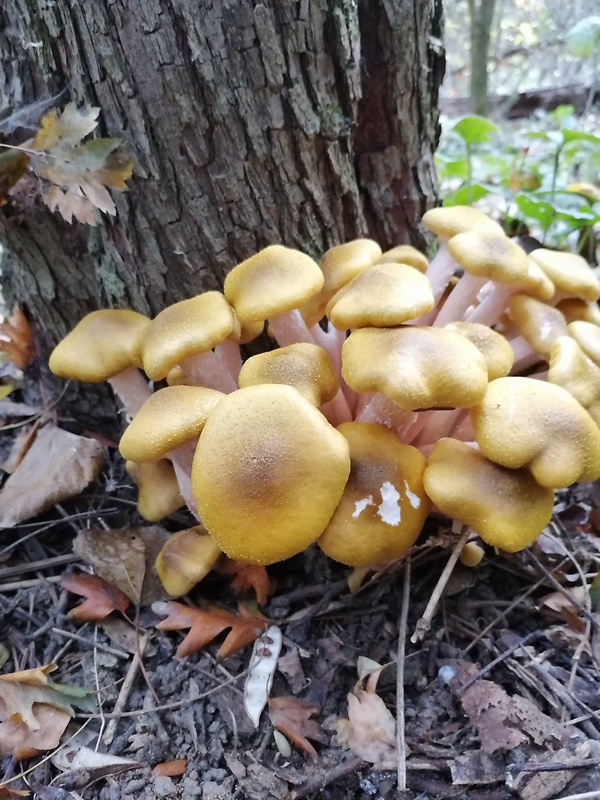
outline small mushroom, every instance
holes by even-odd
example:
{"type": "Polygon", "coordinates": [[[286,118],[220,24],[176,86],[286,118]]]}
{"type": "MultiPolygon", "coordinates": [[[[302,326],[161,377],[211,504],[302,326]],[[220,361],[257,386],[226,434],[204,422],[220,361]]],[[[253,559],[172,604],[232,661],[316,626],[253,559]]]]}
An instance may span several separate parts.
{"type": "Polygon", "coordinates": [[[518,372],[541,360],[548,361],[553,343],[558,337],[568,335],[567,324],[563,315],[559,310],[536,299],[523,294],[514,294],[509,298],[508,307],[510,316],[521,337],[511,340],[515,363],[513,368],[518,372]]]}
{"type": "Polygon", "coordinates": [[[165,589],[170,596],[182,596],[186,594],[209,573],[222,554],[217,544],[202,525],[194,527],[174,533],[166,542],[160,552],[156,561],[156,570],[165,589]]]}
{"type": "Polygon", "coordinates": [[[412,267],[425,274],[429,265],[429,263],[425,255],[413,246],[406,244],[400,244],[384,252],[376,263],[398,263],[405,264],[412,267]]]}
{"type": "Polygon", "coordinates": [[[580,298],[588,302],[596,302],[600,297],[600,283],[592,270],[584,258],[577,254],[539,248],[530,252],[530,258],[536,262],[556,287],[556,300],[572,297],[580,298]]]}
{"type": "Polygon", "coordinates": [[[209,415],[198,443],[192,469],[192,484],[203,523],[223,551],[232,558],[247,563],[265,565],[288,558],[300,552],[317,539],[328,523],[342,495],[350,470],[349,448],[346,439],[326,421],[325,417],[294,388],[284,385],[263,384],[244,388],[224,397],[209,415]]]}
{"type": "Polygon", "coordinates": [[[138,514],[148,521],[157,522],[167,517],[186,504],[181,495],[176,475],[172,465],[166,458],[154,462],[140,463],[126,461],[126,470],[135,482],[138,488],[138,514]]]}
{"type": "Polygon", "coordinates": [[[488,544],[508,552],[516,552],[530,544],[542,531],[551,519],[554,502],[553,489],[540,486],[526,469],[509,469],[491,461],[480,452],[469,445],[454,439],[446,438],[437,442],[431,451],[424,475],[424,487],[428,496],[443,514],[472,528],[488,544]]]}
{"type": "Polygon", "coordinates": [[[575,340],[568,336],[564,336],[556,339],[552,346],[548,374],[548,381],[564,388],[572,395],[589,414],[596,424],[600,427],[600,368],[585,355],[575,340]]]}
{"type": "Polygon", "coordinates": [[[427,462],[415,447],[401,443],[393,433],[384,426],[371,423],[348,422],[339,426],[338,430],[347,439],[350,449],[350,475],[341,499],[327,526],[317,542],[323,551],[333,559],[349,566],[371,566],[400,557],[407,552],[417,539],[430,509],[430,503],[424,492],[422,477],[427,462]]]}
{"type": "Polygon", "coordinates": [[[566,390],[559,386],[526,377],[504,377],[491,382],[483,400],[471,409],[471,418],[476,440],[483,454],[492,461],[511,469],[527,467],[541,486],[560,489],[580,480],[594,480],[600,477],[600,431],[590,416],[566,390]]]}
{"type": "Polygon", "coordinates": [[[58,376],[93,383],[108,382],[123,403],[128,414],[132,417],[151,394],[148,383],[136,367],[132,354],[132,348],[138,336],[148,325],[150,320],[143,315],[129,310],[105,309],[90,313],[54,348],[49,361],[50,370],[58,376]]]}
{"type": "Polygon", "coordinates": [[[579,345],[587,357],[591,359],[597,366],[600,366],[600,327],[590,322],[577,320],[568,324],[568,333],[579,345]]]}

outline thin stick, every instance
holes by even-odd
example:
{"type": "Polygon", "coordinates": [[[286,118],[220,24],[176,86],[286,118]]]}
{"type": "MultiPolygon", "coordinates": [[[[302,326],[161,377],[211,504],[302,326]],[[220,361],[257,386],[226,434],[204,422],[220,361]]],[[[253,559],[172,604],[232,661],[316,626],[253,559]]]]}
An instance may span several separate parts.
{"type": "Polygon", "coordinates": [[[398,788],[399,793],[407,790],[406,757],[405,726],[404,668],[407,632],[407,624],[410,595],[411,565],[410,556],[406,560],[405,566],[402,602],[399,624],[397,655],[396,711],[396,736],[398,756],[397,772],[398,788]]]}
{"type": "Polygon", "coordinates": [[[328,771],[324,773],[320,771],[317,772],[316,777],[311,778],[308,782],[301,786],[291,794],[291,800],[299,800],[322,790],[328,785],[339,779],[354,773],[364,767],[369,766],[369,763],[358,757],[348,760],[328,771]]]}
{"type": "Polygon", "coordinates": [[[411,638],[411,642],[414,643],[421,641],[429,630],[436,609],[439,601],[464,546],[470,534],[470,529],[466,527],[453,549],[449,559],[435,587],[430,599],[422,616],[418,621],[414,632],[411,638]]]}
{"type": "Polygon", "coordinates": [[[52,632],[58,635],[78,642],[103,651],[125,660],[129,660],[130,654],[123,651],[85,637],[79,634],[55,627],[51,627],[52,632]]]}
{"type": "Polygon", "coordinates": [[[598,800],[600,797],[600,790],[593,790],[593,791],[571,795],[559,799],[561,800],[598,800]]]}
{"type": "Polygon", "coordinates": [[[151,636],[150,631],[140,638],[139,643],[139,648],[133,658],[115,704],[113,711],[113,715],[108,723],[102,739],[104,745],[109,746],[112,742],[116,733],[116,729],[132,688],[139,669],[146,648],[151,636]]]}
{"type": "Polygon", "coordinates": [[[36,587],[48,583],[59,583],[63,576],[51,576],[49,577],[39,578],[14,582],[12,583],[0,584],[0,593],[36,587]]]}

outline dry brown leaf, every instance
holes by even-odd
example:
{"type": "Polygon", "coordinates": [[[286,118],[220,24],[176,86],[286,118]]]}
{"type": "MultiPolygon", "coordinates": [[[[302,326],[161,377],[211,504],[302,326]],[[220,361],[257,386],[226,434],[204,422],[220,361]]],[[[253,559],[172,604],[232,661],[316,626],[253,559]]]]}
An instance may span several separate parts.
{"type": "Polygon", "coordinates": [[[12,150],[8,149],[0,153],[0,206],[4,206],[7,201],[7,196],[10,190],[23,176],[26,173],[29,162],[29,156],[21,150],[12,150]]]}
{"type": "Polygon", "coordinates": [[[276,590],[275,582],[268,574],[264,566],[247,564],[227,558],[223,562],[219,567],[219,571],[227,575],[233,575],[235,576],[231,583],[231,588],[237,596],[253,590],[256,594],[257,603],[262,606],[266,604],[268,597],[276,590]]]}
{"type": "Polygon", "coordinates": [[[74,714],[75,706],[91,712],[95,706],[95,697],[86,691],[77,687],[63,686],[50,682],[47,675],[55,668],[52,664],[46,666],[0,676],[0,758],[14,755],[18,758],[35,756],[39,750],[51,749],[56,746],[69,720],[74,714]]]}
{"type": "Polygon", "coordinates": [[[152,771],[152,777],[165,776],[173,777],[182,775],[184,775],[187,763],[187,759],[177,759],[157,764],[152,771]]]}
{"type": "Polygon", "coordinates": [[[169,537],[168,533],[160,526],[146,526],[107,530],[93,528],[81,532],[74,541],[73,550],[84,561],[91,566],[99,576],[122,592],[135,604],[140,603],[144,606],[168,596],[161,583],[155,568],[155,563],[160,551],[169,537]]]}
{"type": "Polygon", "coordinates": [[[98,576],[83,574],[68,574],[61,577],[60,585],[68,591],[86,597],[85,601],[71,610],[66,616],[72,618],[82,621],[100,621],[114,611],[125,612],[130,602],[129,598],[121,591],[98,576]]]}
{"type": "Polygon", "coordinates": [[[51,210],[57,210],[69,224],[74,217],[81,222],[91,225],[98,225],[100,211],[111,215],[116,213],[115,205],[106,187],[119,191],[127,190],[126,181],[131,177],[133,162],[117,152],[121,140],[102,138],[82,143],[83,139],[97,127],[99,109],[87,107],[78,110],[74,103],[69,103],[60,116],[56,110],[52,110],[43,117],[39,130],[31,146],[39,155],[31,155],[31,165],[38,176],[51,184],[43,197],[44,201],[51,210]]]}
{"type": "Polygon", "coordinates": [[[8,786],[0,785],[0,800],[10,800],[11,798],[28,797],[30,794],[30,792],[26,790],[13,789],[8,786]]]}
{"type": "Polygon", "coordinates": [[[373,763],[376,769],[395,769],[397,765],[396,724],[393,716],[381,698],[375,693],[356,688],[354,692],[348,695],[348,715],[350,726],[348,734],[348,744],[352,751],[365,760],[373,763]]]}
{"type": "Polygon", "coordinates": [[[324,742],[325,738],[320,723],[309,718],[319,711],[320,706],[304,703],[291,696],[284,696],[269,699],[268,703],[270,719],[275,728],[287,737],[292,742],[315,760],[317,759],[317,753],[308,740],[309,738],[315,741],[324,742]]]}
{"type": "Polygon", "coordinates": [[[83,491],[88,484],[97,477],[103,463],[103,449],[97,442],[68,432],[48,423],[38,432],[33,443],[17,468],[6,482],[0,494],[0,528],[7,528],[26,520],[83,491]]]}
{"type": "Polygon", "coordinates": [[[561,743],[565,735],[565,728],[538,709],[533,703],[519,695],[510,696],[498,685],[491,681],[479,679],[464,692],[461,699],[463,707],[478,732],[482,748],[487,754],[492,754],[498,750],[511,750],[525,742],[531,741],[539,745],[551,742],[555,744],[561,743]]]}
{"type": "Polygon", "coordinates": [[[0,351],[5,352],[9,360],[20,369],[25,369],[32,359],[34,354],[32,337],[30,328],[26,318],[22,310],[15,306],[11,315],[8,320],[0,323],[0,351]]]}
{"type": "Polygon", "coordinates": [[[167,617],[156,625],[159,630],[181,630],[189,628],[189,632],[179,646],[176,653],[181,658],[198,651],[226,629],[231,629],[217,652],[217,658],[224,659],[255,640],[268,625],[269,620],[255,611],[251,612],[240,604],[240,616],[215,606],[208,609],[187,606],[174,601],[154,603],[152,607],[156,614],[167,617]]]}

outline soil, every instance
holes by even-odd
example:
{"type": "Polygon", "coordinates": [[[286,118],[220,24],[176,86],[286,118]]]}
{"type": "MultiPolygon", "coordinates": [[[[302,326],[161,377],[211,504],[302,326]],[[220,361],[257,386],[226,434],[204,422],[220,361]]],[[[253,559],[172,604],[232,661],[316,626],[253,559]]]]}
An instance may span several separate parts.
{"type": "MultiPolygon", "coordinates": [[[[593,525],[599,488],[588,484],[560,494],[553,524],[531,549],[515,556],[488,550],[477,569],[456,566],[424,641],[412,644],[410,637],[448,557],[454,537],[446,520],[432,517],[413,552],[404,671],[407,790],[399,793],[396,770],[379,770],[344,745],[343,720],[348,714],[347,695],[358,685],[357,659],[363,656],[385,665],[376,691],[396,717],[396,666],[405,566],[402,562],[367,576],[359,592],[351,594],[347,581],[350,571],[326,558],[316,547],[268,570],[277,586],[263,612],[282,628],[284,645],[270,696],[291,696],[317,706],[322,731],[315,761],[292,744],[291,755],[281,755],[266,710],[256,730],[244,709],[244,678],[251,652],[249,646],[220,663],[215,657],[219,640],[183,660],[174,654],[183,634],[157,631],[158,618],[149,607],[140,609],[136,623],[139,637],[149,632],[149,644],[122,711],[113,723],[111,714],[136,650],[134,626],[122,624],[115,630],[66,618],[77,597],[62,590],[56,579],[66,570],[82,571],[70,548],[76,532],[90,525],[117,527],[141,523],[135,512],[135,495],[115,459],[92,492],[66,502],[37,520],[0,533],[2,640],[9,653],[3,673],[55,662],[53,681],[97,689],[98,709],[92,719],[78,713],[69,731],[76,734],[69,746],[84,745],[140,763],[119,773],[116,766],[61,772],[44,756],[23,764],[8,759],[2,764],[6,779],[28,768],[32,771],[10,787],[28,789],[43,800],[145,800],[167,798],[214,800],[287,798],[440,800],[444,798],[549,800],[600,789],[600,692],[598,680],[598,624],[593,587],[584,600],[569,600],[571,589],[595,575],[600,541],[593,525]],[[484,710],[490,691],[524,699],[565,731],[561,741],[532,733],[527,722],[490,721],[464,709],[465,675],[472,686],[479,678],[484,710]],[[151,776],[155,765],[185,758],[185,773],[180,777],[151,776]],[[502,743],[502,735],[512,732],[523,740],[516,746],[502,743]],[[551,594],[555,599],[553,608],[540,601],[551,594]]],[[[190,602],[209,601],[235,611],[238,601],[226,578],[211,573],[190,595],[190,602]]],[[[164,524],[172,531],[185,526],[185,517],[176,515],[164,524]]]]}

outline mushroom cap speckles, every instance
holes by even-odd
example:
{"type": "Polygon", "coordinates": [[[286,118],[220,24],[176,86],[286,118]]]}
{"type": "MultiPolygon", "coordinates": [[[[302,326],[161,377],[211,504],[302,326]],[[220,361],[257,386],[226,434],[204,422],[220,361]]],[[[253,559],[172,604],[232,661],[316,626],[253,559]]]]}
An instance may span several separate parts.
{"type": "Polygon", "coordinates": [[[88,382],[96,383],[105,381],[129,368],[133,365],[131,350],[138,336],[150,323],[149,318],[136,312],[118,309],[105,309],[90,313],[56,346],[50,357],[49,365],[52,372],[62,377],[88,382]]]}
{"type": "Polygon", "coordinates": [[[265,565],[282,560],[302,551],[322,533],[341,497],[350,471],[349,447],[345,438],[295,389],[289,386],[265,384],[244,388],[226,396],[210,415],[198,443],[192,469],[192,486],[203,522],[222,550],[232,558],[248,563],[265,565]]]}
{"type": "Polygon", "coordinates": [[[447,330],[453,330],[465,336],[483,354],[487,367],[489,381],[508,375],[512,367],[514,359],[512,349],[507,340],[499,333],[486,325],[475,323],[456,321],[443,327],[447,330]]]}
{"type": "Polygon", "coordinates": [[[370,566],[397,558],[407,552],[417,539],[430,509],[430,503],[424,492],[422,477],[427,461],[416,448],[403,443],[385,426],[373,423],[348,422],[341,425],[337,429],[349,441],[351,465],[350,475],[341,499],[326,529],[317,541],[322,550],[333,559],[350,566],[370,566]]]}
{"type": "Polygon", "coordinates": [[[366,392],[380,392],[405,410],[436,408],[469,408],[481,400],[487,388],[488,376],[485,359],[476,346],[460,333],[444,329],[414,326],[399,328],[364,328],[352,332],[344,344],[342,352],[342,375],[352,390],[366,392]]]}
{"type": "Polygon", "coordinates": [[[470,527],[478,533],[485,542],[508,552],[515,552],[524,548],[536,538],[551,519],[554,501],[553,489],[541,487],[526,469],[509,469],[492,462],[480,452],[467,444],[453,439],[442,439],[435,444],[430,454],[424,476],[424,484],[427,494],[443,514],[470,527]]]}
{"type": "Polygon", "coordinates": [[[553,342],[560,336],[564,336],[568,333],[566,320],[559,310],[525,294],[514,294],[509,298],[508,305],[510,317],[520,334],[527,342],[533,351],[548,359],[553,342]]]}
{"type": "Polygon", "coordinates": [[[472,275],[503,283],[512,283],[526,277],[528,273],[528,257],[524,251],[500,230],[499,231],[487,225],[476,226],[449,239],[447,244],[448,250],[457,263],[472,275]]]}
{"type": "Polygon", "coordinates": [[[483,400],[471,409],[471,418],[477,443],[485,456],[503,466],[513,469],[527,467],[541,486],[556,488],[566,487],[579,480],[593,480],[600,477],[600,431],[589,415],[567,391],[559,386],[527,377],[505,377],[491,382],[483,400]]]}

